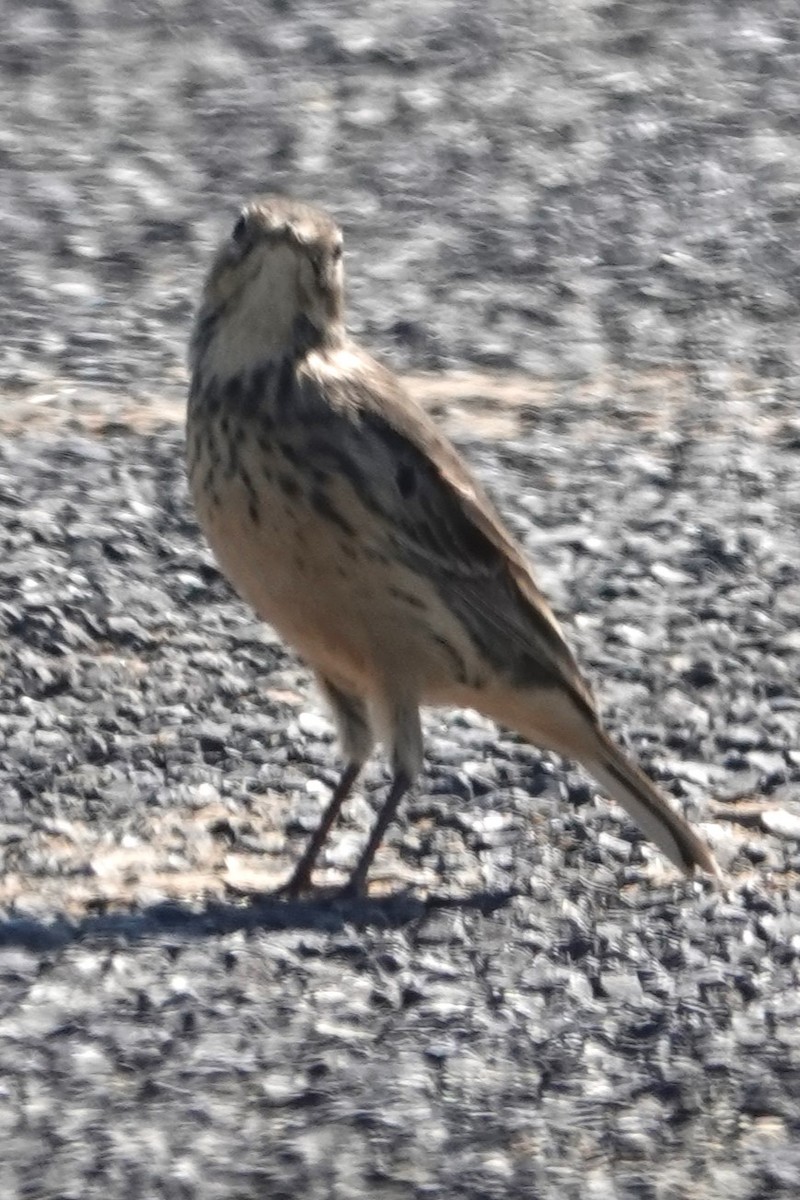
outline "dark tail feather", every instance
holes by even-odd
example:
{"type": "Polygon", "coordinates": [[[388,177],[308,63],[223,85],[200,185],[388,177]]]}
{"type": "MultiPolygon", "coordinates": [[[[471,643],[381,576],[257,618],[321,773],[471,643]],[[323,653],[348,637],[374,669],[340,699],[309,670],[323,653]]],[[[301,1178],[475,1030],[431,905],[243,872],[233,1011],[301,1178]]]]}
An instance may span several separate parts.
{"type": "Polygon", "coordinates": [[[721,872],[710,849],[683,817],[673,809],[668,801],[652,782],[602,731],[597,729],[598,755],[582,757],[583,763],[611,799],[622,805],[644,832],[678,868],[690,875],[698,868],[717,878],[721,878],[721,872]]]}

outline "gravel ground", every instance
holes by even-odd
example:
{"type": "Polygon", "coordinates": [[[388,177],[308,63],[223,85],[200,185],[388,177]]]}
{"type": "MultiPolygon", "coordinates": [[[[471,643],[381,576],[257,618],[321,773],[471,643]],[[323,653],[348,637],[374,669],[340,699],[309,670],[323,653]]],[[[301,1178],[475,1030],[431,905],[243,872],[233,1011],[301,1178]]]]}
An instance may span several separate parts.
{"type": "MultiPolygon", "coordinates": [[[[0,657],[0,1194],[9,1200],[493,1197],[557,1200],[748,1200],[797,1196],[800,1185],[800,737],[798,320],[800,25],[794,2],[494,3],[137,3],[6,0],[2,46],[0,348],[0,657]],[[625,819],[573,772],[469,714],[432,714],[427,721],[429,772],[379,855],[369,902],[270,901],[316,819],[338,766],[331,726],[296,661],[238,603],[215,571],[186,504],[180,424],[187,322],[210,246],[244,196],[266,185],[329,204],[346,223],[353,329],[402,370],[456,436],[534,557],[615,729],[706,833],[730,875],[726,889],[676,880],[625,819]]],[[[334,886],[355,861],[386,773],[376,761],[333,837],[319,880],[334,886]]]]}

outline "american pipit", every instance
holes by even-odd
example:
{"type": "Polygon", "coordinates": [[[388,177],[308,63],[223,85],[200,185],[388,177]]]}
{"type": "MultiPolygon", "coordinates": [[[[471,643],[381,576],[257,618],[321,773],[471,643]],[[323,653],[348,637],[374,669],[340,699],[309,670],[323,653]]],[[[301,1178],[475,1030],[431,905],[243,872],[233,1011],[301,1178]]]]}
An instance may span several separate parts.
{"type": "Polygon", "coordinates": [[[387,746],[392,772],[390,791],[347,888],[360,891],[384,832],[423,765],[420,704],[473,707],[540,746],[579,761],[681,870],[720,873],[710,850],[644,774],[612,742],[600,724],[594,701],[520,547],[458,454],[393,375],[350,339],[345,332],[341,232],[329,216],[301,203],[270,196],[248,203],[216,256],[206,282],[190,348],[192,379],[188,413],[188,459],[191,488],[200,522],[224,572],[242,597],[292,645],[315,672],[338,725],[347,764],[325,812],[285,891],[295,894],[308,886],[316,857],[377,738],[387,746]]]}

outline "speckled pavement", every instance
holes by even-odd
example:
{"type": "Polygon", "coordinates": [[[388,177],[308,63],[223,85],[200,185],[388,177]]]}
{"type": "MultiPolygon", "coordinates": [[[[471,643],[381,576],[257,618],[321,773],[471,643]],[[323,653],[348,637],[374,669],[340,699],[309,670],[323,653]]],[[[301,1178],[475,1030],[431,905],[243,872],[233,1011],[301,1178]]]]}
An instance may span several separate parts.
{"type": "Polygon", "coordinates": [[[142,3],[9,1],[0,53],[0,236],[0,862],[0,1196],[9,1200],[511,1197],[539,1200],[789,1200],[800,1190],[800,892],[800,645],[798,337],[800,22],[794,4],[641,3],[440,4],[142,3]],[[337,902],[332,893],[356,858],[387,776],[376,758],[329,843],[315,896],[292,904],[271,898],[314,824],[338,767],[332,727],[301,666],[236,600],[214,568],[186,502],[181,429],[188,322],[208,253],[246,194],[269,187],[327,204],[345,223],[352,330],[398,369],[462,447],[530,552],[614,729],[708,836],[728,874],[724,888],[681,881],[579,773],[466,712],[427,715],[427,774],[379,853],[367,902],[337,902]]]}

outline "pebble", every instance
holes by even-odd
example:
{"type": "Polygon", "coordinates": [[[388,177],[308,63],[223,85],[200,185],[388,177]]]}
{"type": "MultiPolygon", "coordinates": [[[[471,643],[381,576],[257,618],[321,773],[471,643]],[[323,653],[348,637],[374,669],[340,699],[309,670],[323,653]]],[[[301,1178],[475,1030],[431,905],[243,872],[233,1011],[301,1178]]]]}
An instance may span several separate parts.
{"type": "Polygon", "coordinates": [[[783,839],[796,840],[800,839],[800,814],[781,809],[767,809],[761,815],[761,822],[769,832],[783,839]]]}

